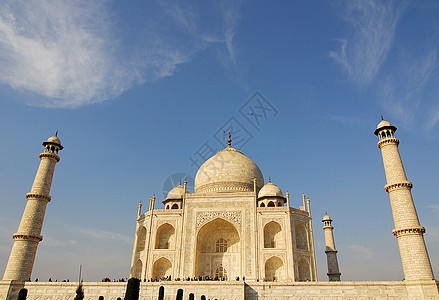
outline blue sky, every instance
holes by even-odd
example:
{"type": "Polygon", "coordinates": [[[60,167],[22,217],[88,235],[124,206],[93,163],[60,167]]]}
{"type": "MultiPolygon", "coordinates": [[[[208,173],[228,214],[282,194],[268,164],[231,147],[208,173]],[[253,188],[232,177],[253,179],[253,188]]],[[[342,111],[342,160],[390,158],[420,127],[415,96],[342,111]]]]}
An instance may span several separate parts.
{"type": "Polygon", "coordinates": [[[249,1],[129,1],[5,1],[0,4],[0,160],[0,269],[4,270],[12,244],[11,235],[16,232],[38,164],[43,142],[57,130],[65,148],[57,165],[43,228],[44,239],[39,246],[32,278],[76,279],[81,263],[85,280],[128,277],[138,203],[147,201],[155,193],[158,197],[157,208],[161,208],[167,178],[178,172],[194,177],[197,169],[191,162],[206,143],[215,151],[227,144],[222,132],[233,125],[235,133],[235,146],[258,164],[267,182],[269,176],[284,191],[289,190],[294,208],[300,206],[302,192],[310,196],[319,280],[327,280],[322,219],[326,211],[332,218],[343,280],[400,280],[403,276],[396,239],[392,236],[393,222],[380,153],[373,132],[382,115],[398,128],[397,135],[408,178],[414,183],[413,194],[421,223],[427,230],[425,237],[436,278],[439,270],[439,207],[436,188],[439,177],[437,151],[439,144],[439,79],[438,58],[439,4],[433,1],[297,1],[290,3],[273,3],[249,1]],[[270,109],[264,114],[254,106],[258,101],[270,109]]]}

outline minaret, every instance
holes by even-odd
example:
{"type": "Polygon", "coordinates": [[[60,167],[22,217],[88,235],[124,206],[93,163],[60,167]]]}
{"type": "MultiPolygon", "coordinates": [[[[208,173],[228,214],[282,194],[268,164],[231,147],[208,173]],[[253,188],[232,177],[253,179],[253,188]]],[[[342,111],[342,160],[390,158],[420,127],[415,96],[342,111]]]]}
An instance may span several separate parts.
{"type": "Polygon", "coordinates": [[[45,147],[44,152],[39,155],[41,161],[30,192],[26,194],[27,202],[17,233],[13,234],[14,243],[11,252],[4,275],[3,280],[8,281],[14,280],[23,281],[27,281],[31,276],[33,266],[38,244],[42,239],[41,232],[47,203],[51,200],[50,194],[49,196],[54,171],[56,163],[60,160],[58,153],[63,147],[56,134],[41,144],[45,147]]]}
{"type": "Polygon", "coordinates": [[[332,222],[333,220],[326,214],[322,221],[324,224],[323,229],[325,233],[325,238],[326,248],[325,252],[327,256],[328,273],[329,281],[340,281],[340,275],[337,257],[337,251],[335,247],[335,243],[333,235],[333,229],[332,222]]]}
{"type": "Polygon", "coordinates": [[[381,149],[387,182],[385,186],[385,191],[389,193],[395,228],[392,233],[397,237],[405,278],[407,280],[433,280],[434,278],[427,250],[425,244],[423,236],[425,229],[419,222],[418,217],[411,193],[412,183],[408,181],[405,172],[398,148],[399,141],[394,135],[397,128],[386,121],[382,120],[378,125],[374,133],[379,137],[378,148],[381,149]]]}

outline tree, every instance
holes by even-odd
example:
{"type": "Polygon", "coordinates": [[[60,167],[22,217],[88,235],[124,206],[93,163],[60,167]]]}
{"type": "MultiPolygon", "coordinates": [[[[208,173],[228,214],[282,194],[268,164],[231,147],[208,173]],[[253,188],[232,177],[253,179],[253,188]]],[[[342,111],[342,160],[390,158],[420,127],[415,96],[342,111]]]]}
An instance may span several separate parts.
{"type": "Polygon", "coordinates": [[[158,300],[163,300],[164,298],[164,286],[160,286],[159,291],[159,293],[158,300]]]}
{"type": "Polygon", "coordinates": [[[20,289],[17,300],[26,300],[27,294],[27,289],[23,288],[24,289],[20,289]]]}
{"type": "Polygon", "coordinates": [[[76,290],[76,295],[74,299],[75,300],[83,300],[84,298],[84,294],[82,284],[82,282],[80,282],[76,290]]]}
{"type": "Polygon", "coordinates": [[[136,278],[130,278],[128,281],[126,290],[125,299],[126,300],[138,300],[139,298],[140,283],[140,279],[136,278]]]}

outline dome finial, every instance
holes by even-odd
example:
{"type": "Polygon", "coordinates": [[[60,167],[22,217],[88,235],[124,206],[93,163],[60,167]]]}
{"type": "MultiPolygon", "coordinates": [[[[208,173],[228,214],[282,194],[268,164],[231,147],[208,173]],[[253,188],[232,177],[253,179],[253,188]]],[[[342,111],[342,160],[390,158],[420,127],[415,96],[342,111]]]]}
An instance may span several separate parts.
{"type": "Polygon", "coordinates": [[[181,177],[179,181],[179,186],[181,186],[181,177]]]}
{"type": "Polygon", "coordinates": [[[58,131],[58,129],[55,134],[56,138],[57,137],[58,131]]]}
{"type": "Polygon", "coordinates": [[[384,120],[383,115],[381,115],[381,120],[384,120]]]}
{"type": "Polygon", "coordinates": [[[228,146],[231,146],[231,132],[229,129],[228,136],[228,146]]]}
{"type": "Polygon", "coordinates": [[[271,177],[269,177],[269,183],[271,183],[271,177]]]}

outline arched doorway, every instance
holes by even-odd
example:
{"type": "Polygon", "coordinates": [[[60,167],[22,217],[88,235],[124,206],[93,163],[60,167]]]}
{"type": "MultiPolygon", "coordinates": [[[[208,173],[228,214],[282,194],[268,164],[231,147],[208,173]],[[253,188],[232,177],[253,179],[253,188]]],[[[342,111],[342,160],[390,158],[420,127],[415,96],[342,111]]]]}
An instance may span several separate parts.
{"type": "Polygon", "coordinates": [[[272,257],[266,261],[265,266],[265,280],[268,281],[280,281],[284,280],[286,276],[285,275],[284,265],[281,259],[277,257],[272,257]]]}
{"type": "Polygon", "coordinates": [[[233,278],[236,276],[242,276],[241,267],[241,253],[240,236],[235,226],[230,222],[220,218],[217,218],[204,225],[198,232],[196,242],[196,249],[195,272],[195,276],[209,276],[214,278],[217,275],[222,274],[223,277],[233,278]]]}

